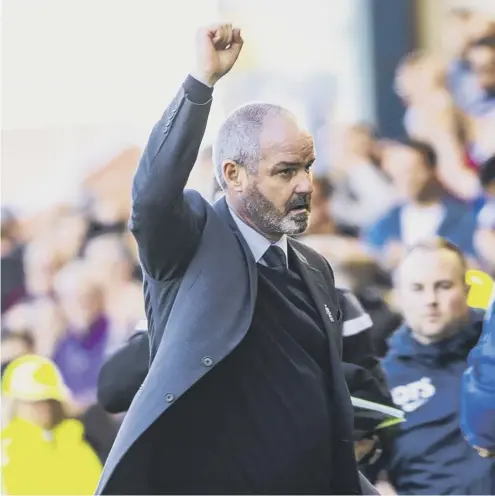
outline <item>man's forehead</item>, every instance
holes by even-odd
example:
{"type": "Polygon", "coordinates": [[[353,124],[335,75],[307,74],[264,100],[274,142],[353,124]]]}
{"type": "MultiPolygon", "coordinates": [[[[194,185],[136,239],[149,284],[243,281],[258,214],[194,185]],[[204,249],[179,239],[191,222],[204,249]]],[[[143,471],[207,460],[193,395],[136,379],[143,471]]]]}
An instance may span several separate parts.
{"type": "Polygon", "coordinates": [[[261,142],[262,146],[268,146],[276,144],[284,145],[285,144],[298,141],[314,141],[309,131],[305,129],[297,118],[291,114],[280,114],[280,115],[269,117],[265,122],[261,134],[261,142]]]}
{"type": "Polygon", "coordinates": [[[311,136],[307,135],[303,135],[296,139],[279,143],[274,143],[272,149],[281,155],[289,157],[287,158],[294,157],[295,159],[303,157],[306,158],[314,157],[315,153],[315,149],[313,140],[311,136]]]}
{"type": "Polygon", "coordinates": [[[445,250],[424,250],[418,249],[407,256],[400,268],[400,276],[403,282],[431,282],[437,280],[452,280],[457,278],[463,273],[463,266],[457,254],[451,251],[445,250]]]}
{"type": "Polygon", "coordinates": [[[315,151],[314,142],[311,136],[306,134],[302,134],[289,137],[288,135],[285,139],[265,141],[261,147],[261,153],[264,159],[268,159],[272,162],[307,162],[315,160],[315,151]]]}

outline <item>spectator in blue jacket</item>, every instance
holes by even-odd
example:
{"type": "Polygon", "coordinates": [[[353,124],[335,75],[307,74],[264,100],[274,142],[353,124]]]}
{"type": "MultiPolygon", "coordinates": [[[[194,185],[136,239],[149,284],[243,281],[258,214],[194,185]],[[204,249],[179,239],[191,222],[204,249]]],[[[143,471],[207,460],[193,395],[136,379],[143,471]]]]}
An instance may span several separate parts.
{"type": "Polygon", "coordinates": [[[468,443],[475,447],[482,457],[495,457],[495,290],[494,290],[489,308],[486,314],[483,333],[478,343],[471,352],[468,359],[469,368],[465,371],[462,384],[461,405],[461,428],[468,443]]]}
{"type": "Polygon", "coordinates": [[[390,176],[403,201],[387,213],[372,226],[365,235],[364,241],[371,251],[380,258],[387,267],[395,268],[407,249],[423,239],[437,235],[447,239],[456,244],[464,254],[475,258],[473,239],[476,226],[475,209],[447,194],[438,181],[436,169],[437,163],[436,153],[430,145],[409,139],[405,139],[390,145],[384,155],[383,168],[390,176]]]}
{"type": "Polygon", "coordinates": [[[396,284],[406,324],[391,337],[389,352],[382,363],[394,403],[406,413],[406,421],[399,425],[397,435],[384,459],[389,480],[399,494],[495,494],[495,460],[481,458],[467,443],[460,429],[459,419],[460,386],[462,375],[466,368],[468,354],[478,341],[482,330],[483,313],[469,308],[467,303],[468,287],[465,283],[466,262],[462,253],[456,246],[440,237],[418,243],[409,251],[399,268],[396,284]]]}

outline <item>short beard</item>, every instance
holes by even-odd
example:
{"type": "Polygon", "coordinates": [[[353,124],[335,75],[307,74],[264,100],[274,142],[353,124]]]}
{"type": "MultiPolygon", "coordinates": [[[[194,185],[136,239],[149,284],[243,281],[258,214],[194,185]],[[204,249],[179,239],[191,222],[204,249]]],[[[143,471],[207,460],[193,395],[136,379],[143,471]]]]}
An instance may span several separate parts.
{"type": "Polygon", "coordinates": [[[283,234],[292,235],[302,234],[308,228],[308,216],[304,213],[290,216],[288,211],[284,213],[279,212],[275,205],[262,194],[254,182],[240,199],[241,209],[246,215],[253,226],[260,232],[267,235],[271,235],[282,236],[283,234]]]}

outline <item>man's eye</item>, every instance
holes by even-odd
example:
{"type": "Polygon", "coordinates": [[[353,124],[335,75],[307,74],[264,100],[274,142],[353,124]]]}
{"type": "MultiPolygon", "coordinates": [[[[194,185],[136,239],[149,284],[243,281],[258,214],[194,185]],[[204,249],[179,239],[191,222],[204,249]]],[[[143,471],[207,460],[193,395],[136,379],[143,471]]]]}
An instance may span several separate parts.
{"type": "Polygon", "coordinates": [[[438,285],[440,289],[447,290],[451,289],[453,285],[451,281],[444,281],[440,283],[438,285]]]}
{"type": "Polygon", "coordinates": [[[283,177],[289,177],[293,176],[294,172],[294,170],[292,169],[284,169],[279,172],[279,174],[283,177]]]}

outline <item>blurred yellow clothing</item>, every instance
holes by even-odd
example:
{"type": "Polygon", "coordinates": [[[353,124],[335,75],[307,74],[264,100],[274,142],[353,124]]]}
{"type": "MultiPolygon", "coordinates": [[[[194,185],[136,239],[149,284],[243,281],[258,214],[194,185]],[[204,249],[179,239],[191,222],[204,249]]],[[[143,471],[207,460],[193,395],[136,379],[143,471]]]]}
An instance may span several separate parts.
{"type": "Polygon", "coordinates": [[[51,431],[47,431],[38,426],[20,418],[14,418],[2,431],[2,471],[3,487],[8,495],[57,495],[61,494],[80,495],[94,494],[102,469],[102,465],[93,450],[83,437],[84,427],[78,420],[68,419],[63,421],[51,431]]]}
{"type": "Polygon", "coordinates": [[[479,270],[468,270],[466,274],[466,282],[470,287],[468,298],[468,305],[473,308],[478,308],[487,310],[490,304],[492,294],[495,288],[495,283],[489,275],[479,270]]]}

